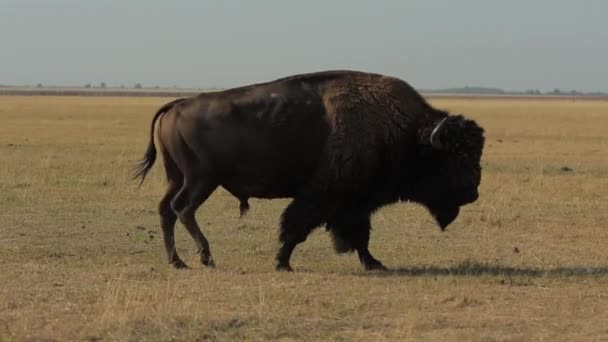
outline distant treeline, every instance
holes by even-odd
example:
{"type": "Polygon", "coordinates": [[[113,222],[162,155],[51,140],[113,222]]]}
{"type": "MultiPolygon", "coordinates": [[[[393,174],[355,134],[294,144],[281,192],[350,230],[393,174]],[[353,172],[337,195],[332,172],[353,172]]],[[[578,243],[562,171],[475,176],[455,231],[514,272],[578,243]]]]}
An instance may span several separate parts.
{"type": "Polygon", "coordinates": [[[522,91],[506,91],[500,88],[478,87],[473,87],[465,86],[467,87],[455,88],[438,89],[426,90],[422,90],[422,92],[432,94],[436,93],[441,94],[459,94],[482,95],[541,95],[574,96],[595,96],[604,97],[608,96],[608,93],[602,92],[580,92],[576,90],[563,90],[556,88],[550,91],[546,91],[544,92],[537,89],[533,89],[522,91]]]}
{"type": "Polygon", "coordinates": [[[121,96],[150,97],[186,97],[198,94],[203,91],[189,91],[171,90],[161,91],[153,90],[148,91],[144,89],[135,91],[124,89],[109,89],[105,90],[93,89],[56,89],[34,88],[29,89],[19,88],[20,89],[12,88],[0,87],[0,95],[38,96],[104,96],[108,97],[121,96]]]}
{"type": "MultiPolygon", "coordinates": [[[[108,88],[104,85],[100,87],[92,87],[89,85],[82,87],[45,87],[40,84],[34,87],[24,87],[6,86],[0,85],[0,95],[43,96],[130,96],[153,97],[183,97],[192,96],[204,92],[219,91],[223,89],[217,88],[198,89],[190,88],[162,88],[158,87],[146,88],[142,87],[138,84],[133,88],[108,88]]],[[[452,96],[478,96],[489,97],[496,96],[527,97],[531,96],[540,97],[574,97],[597,98],[608,98],[608,93],[600,92],[580,92],[575,90],[565,91],[558,89],[545,92],[538,90],[514,91],[507,91],[498,88],[476,87],[464,87],[460,88],[432,89],[430,90],[418,89],[424,95],[433,97],[452,96]]]]}

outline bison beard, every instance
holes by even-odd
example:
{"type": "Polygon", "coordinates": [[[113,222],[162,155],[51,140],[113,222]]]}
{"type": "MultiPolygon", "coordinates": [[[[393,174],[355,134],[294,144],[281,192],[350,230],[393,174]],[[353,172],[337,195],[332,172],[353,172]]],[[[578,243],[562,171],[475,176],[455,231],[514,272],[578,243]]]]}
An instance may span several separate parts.
{"type": "Polygon", "coordinates": [[[442,231],[451,223],[455,220],[459,213],[459,207],[449,207],[444,209],[440,209],[436,211],[432,211],[432,215],[436,220],[442,231]]]}
{"type": "Polygon", "coordinates": [[[332,235],[336,252],[356,252],[366,270],[387,269],[369,252],[370,218],[373,212],[385,205],[399,201],[412,201],[426,206],[442,230],[455,220],[461,206],[477,201],[481,172],[480,161],[484,143],[483,130],[474,121],[433,108],[406,82],[392,77],[352,71],[330,71],[288,77],[274,81],[179,99],[165,105],[154,115],[148,148],[136,171],[141,183],[155,162],[154,127],[158,119],[157,133],[168,182],[168,190],[158,205],[166,252],[170,263],[177,268],[187,267],[177,254],[174,239],[174,227],[178,218],[196,242],[202,264],[214,266],[209,244],[195,219],[195,211],[220,185],[239,200],[241,216],[248,210],[248,198],[293,198],[281,216],[279,239],[282,244],[277,254],[277,270],[291,270],[290,259],[295,248],[317,227],[324,225],[332,235]]]}

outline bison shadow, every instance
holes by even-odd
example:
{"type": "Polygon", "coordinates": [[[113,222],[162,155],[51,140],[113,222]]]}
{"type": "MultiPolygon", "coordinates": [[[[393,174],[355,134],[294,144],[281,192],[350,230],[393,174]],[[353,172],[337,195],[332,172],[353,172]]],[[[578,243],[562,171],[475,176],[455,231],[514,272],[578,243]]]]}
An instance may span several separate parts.
{"type": "Polygon", "coordinates": [[[370,273],[376,276],[382,277],[401,276],[417,277],[428,276],[501,276],[514,277],[518,276],[539,278],[544,277],[570,277],[593,276],[608,276],[608,267],[595,267],[575,266],[571,267],[539,268],[513,267],[508,266],[476,263],[467,261],[454,266],[421,266],[405,267],[390,269],[385,272],[376,272],[370,273]]]}

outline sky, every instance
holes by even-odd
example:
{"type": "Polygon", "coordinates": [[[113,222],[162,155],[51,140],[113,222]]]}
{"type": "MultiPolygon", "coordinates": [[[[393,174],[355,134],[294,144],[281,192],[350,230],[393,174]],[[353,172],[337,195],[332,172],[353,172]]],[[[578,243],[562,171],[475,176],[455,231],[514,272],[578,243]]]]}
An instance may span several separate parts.
{"type": "Polygon", "coordinates": [[[0,84],[79,86],[104,82],[109,86],[134,85],[170,87],[225,88],[269,80],[293,74],[333,69],[349,69],[381,73],[399,77],[420,90],[470,86],[498,87],[507,90],[552,89],[608,92],[608,0],[460,0],[456,1],[418,0],[405,1],[317,0],[201,1],[113,0],[0,0],[0,84]]]}

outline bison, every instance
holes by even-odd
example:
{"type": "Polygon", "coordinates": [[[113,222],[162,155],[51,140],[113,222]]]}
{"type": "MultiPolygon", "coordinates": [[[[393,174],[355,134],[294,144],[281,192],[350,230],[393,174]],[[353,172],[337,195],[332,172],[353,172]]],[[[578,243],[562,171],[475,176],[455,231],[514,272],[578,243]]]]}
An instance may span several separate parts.
{"type": "Polygon", "coordinates": [[[365,270],[387,269],[369,251],[370,215],[382,206],[400,201],[411,201],[425,206],[443,231],[458,215],[460,207],[477,200],[481,174],[480,161],[484,144],[484,130],[472,120],[434,108],[404,80],[384,75],[357,71],[339,70],[295,75],[261,83],[178,99],[161,106],[152,119],[149,144],[143,160],[137,165],[135,178],[141,178],[140,187],[155,161],[157,152],[154,143],[155,125],[169,188],[158,206],[166,251],[170,264],[177,268],[189,267],[179,258],[174,241],[174,227],[178,218],[196,242],[202,265],[215,266],[208,241],[195,220],[195,211],[220,185],[240,201],[241,215],[248,209],[248,198],[289,198],[293,199],[281,215],[279,240],[281,245],[276,256],[276,269],[291,271],[290,258],[296,246],[306,240],[313,229],[323,225],[331,232],[336,252],[356,252],[365,270]]]}

